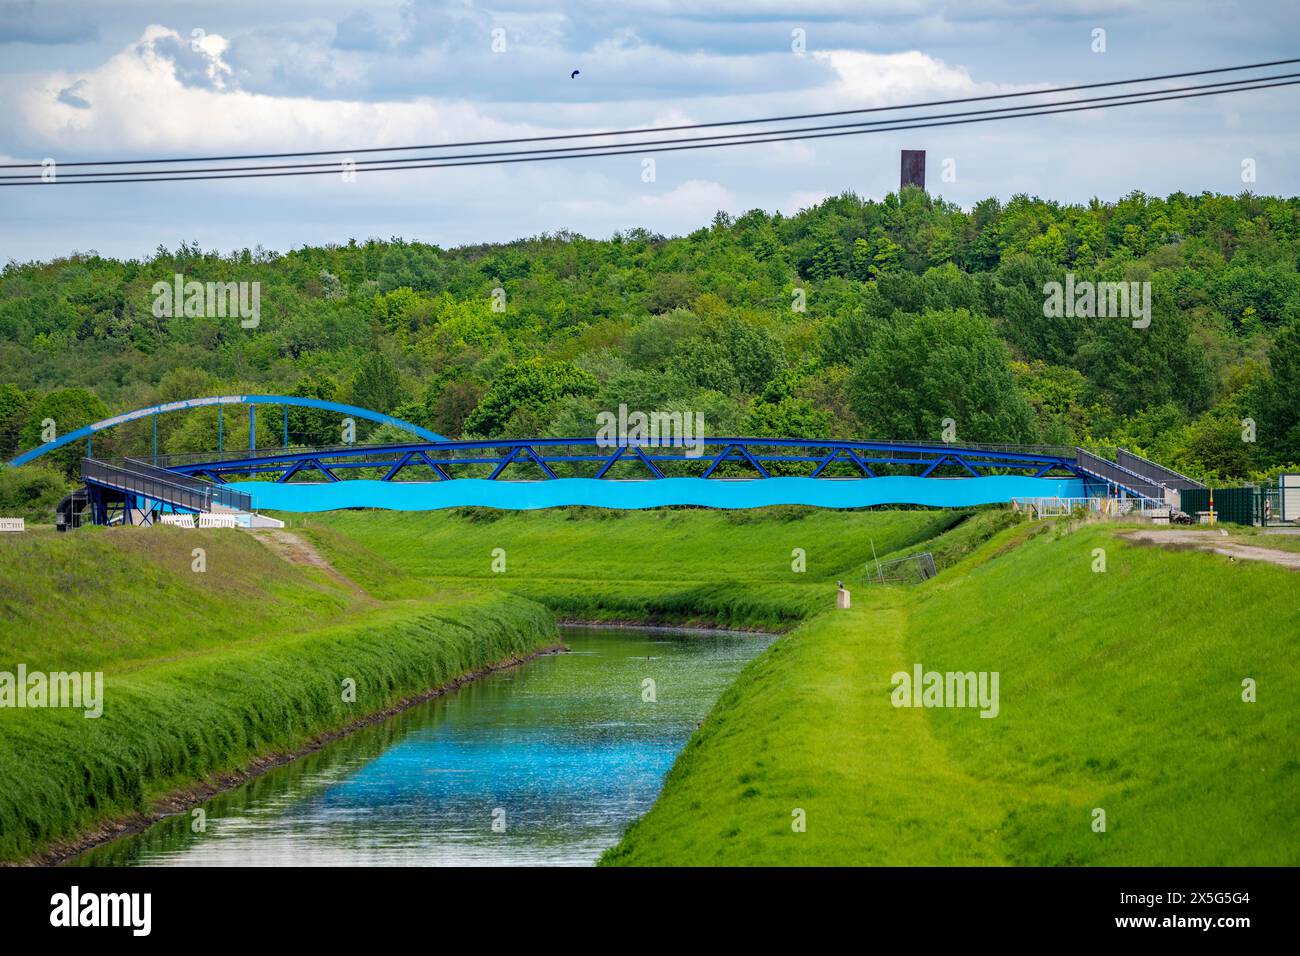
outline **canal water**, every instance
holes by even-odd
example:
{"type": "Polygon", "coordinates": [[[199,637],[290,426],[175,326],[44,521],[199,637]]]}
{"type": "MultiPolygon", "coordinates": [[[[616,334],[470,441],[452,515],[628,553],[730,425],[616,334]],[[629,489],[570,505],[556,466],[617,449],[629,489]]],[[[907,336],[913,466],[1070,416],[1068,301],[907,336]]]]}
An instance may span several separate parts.
{"type": "Polygon", "coordinates": [[[770,643],[770,637],[712,632],[573,627],[561,629],[572,653],[547,656],[486,677],[335,742],[319,752],[276,769],[203,804],[201,833],[192,811],[161,821],[144,831],[89,852],[72,862],[83,865],[588,865],[617,841],[627,825],[651,807],[679,750],[741,668],[770,643]]]}

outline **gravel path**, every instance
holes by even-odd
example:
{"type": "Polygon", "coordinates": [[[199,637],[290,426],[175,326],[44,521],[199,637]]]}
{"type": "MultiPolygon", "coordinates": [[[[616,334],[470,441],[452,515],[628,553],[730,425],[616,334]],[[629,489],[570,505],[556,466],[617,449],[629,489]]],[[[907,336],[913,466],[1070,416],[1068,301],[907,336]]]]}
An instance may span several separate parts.
{"type": "Polygon", "coordinates": [[[365,591],[326,560],[310,542],[291,532],[280,530],[258,530],[253,534],[272,550],[292,563],[319,569],[347,588],[359,594],[365,594],[365,591]]]}
{"type": "Polygon", "coordinates": [[[1127,539],[1140,543],[1179,547],[1188,547],[1220,554],[1236,559],[1268,562],[1293,570],[1300,570],[1300,552],[1286,551],[1239,543],[1221,535],[1218,531],[1188,530],[1171,530],[1165,531],[1134,531],[1124,535],[1127,539]]]}

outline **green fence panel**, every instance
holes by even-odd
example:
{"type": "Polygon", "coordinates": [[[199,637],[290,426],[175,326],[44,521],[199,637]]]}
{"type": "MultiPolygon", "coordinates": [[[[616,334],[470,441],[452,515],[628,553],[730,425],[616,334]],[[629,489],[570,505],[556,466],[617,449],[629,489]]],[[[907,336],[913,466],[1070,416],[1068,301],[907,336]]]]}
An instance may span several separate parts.
{"type": "Polygon", "coordinates": [[[1258,525],[1262,523],[1264,490],[1253,486],[1245,487],[1185,490],[1181,492],[1181,510],[1191,515],[1210,510],[1210,499],[1212,494],[1216,520],[1246,525],[1258,525]]]}

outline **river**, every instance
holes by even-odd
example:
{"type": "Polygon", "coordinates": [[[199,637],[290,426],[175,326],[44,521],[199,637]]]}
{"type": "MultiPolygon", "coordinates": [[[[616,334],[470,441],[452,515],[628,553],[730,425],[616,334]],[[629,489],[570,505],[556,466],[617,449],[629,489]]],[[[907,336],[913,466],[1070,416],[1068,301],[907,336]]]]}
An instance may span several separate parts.
{"type": "Polygon", "coordinates": [[[719,632],[567,627],[561,632],[572,653],[550,655],[491,675],[337,741],[318,752],[271,771],[202,804],[202,815],[189,811],[77,857],[73,865],[589,865],[618,840],[627,825],[651,807],[679,750],[741,668],[770,643],[770,637],[719,632]]]}

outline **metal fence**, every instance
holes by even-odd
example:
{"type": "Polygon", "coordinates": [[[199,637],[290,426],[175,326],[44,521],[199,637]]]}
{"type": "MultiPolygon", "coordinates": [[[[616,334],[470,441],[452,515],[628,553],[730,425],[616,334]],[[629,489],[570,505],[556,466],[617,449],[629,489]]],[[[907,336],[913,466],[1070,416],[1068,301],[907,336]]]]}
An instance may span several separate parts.
{"type": "Polygon", "coordinates": [[[926,552],[867,566],[869,583],[882,584],[914,584],[923,582],[937,576],[937,569],[932,553],[926,552]]]}
{"type": "MultiPolygon", "coordinates": [[[[252,449],[227,447],[219,451],[164,454],[156,457],[156,464],[168,468],[211,462],[238,461],[263,457],[273,459],[290,454],[310,454],[326,457],[333,453],[347,453],[359,450],[372,450],[376,453],[395,452],[413,445],[424,443],[423,439],[413,439],[409,443],[390,444],[353,443],[323,446],[311,445],[268,446],[252,449]]],[[[138,459],[106,459],[116,463],[134,462],[138,459]]]]}
{"type": "Polygon", "coordinates": [[[1117,516],[1135,515],[1167,515],[1172,511],[1171,506],[1156,500],[1144,498],[1120,498],[1096,496],[1092,497],[1018,497],[1010,499],[1013,510],[1026,512],[1032,518],[1060,517],[1072,514],[1077,510],[1092,513],[1117,516]]]}
{"type": "Polygon", "coordinates": [[[1161,502],[1166,501],[1165,485],[1150,480],[1124,467],[1100,457],[1080,448],[1077,452],[1077,464],[1081,468],[1136,495],[1161,502]]]}
{"type": "Polygon", "coordinates": [[[1251,486],[1229,488],[1195,489],[1182,492],[1182,509],[1192,515],[1213,511],[1217,521],[1256,526],[1264,523],[1264,505],[1266,498],[1263,488],[1251,486]]]}
{"type": "Polygon", "coordinates": [[[1286,520],[1283,507],[1283,495],[1282,488],[1276,484],[1272,486],[1266,486],[1262,489],[1263,499],[1263,521],[1265,525],[1283,525],[1286,520]]]}
{"type": "Polygon", "coordinates": [[[83,457],[81,464],[82,479],[101,485],[194,511],[208,512],[219,506],[238,511],[251,511],[251,496],[245,493],[141,463],[129,461],[120,466],[83,457]]]}
{"type": "Polygon", "coordinates": [[[220,506],[239,511],[251,511],[252,495],[191,475],[184,475],[134,459],[126,459],[123,468],[149,476],[159,481],[172,483],[205,494],[211,506],[207,510],[212,510],[212,506],[220,506]]]}
{"type": "Polygon", "coordinates": [[[171,471],[138,459],[126,458],[116,462],[103,462],[103,463],[126,471],[153,478],[159,481],[202,492],[215,487],[215,483],[200,478],[171,471]]]}
{"type": "Polygon", "coordinates": [[[1135,473],[1140,474],[1159,482],[1166,487],[1181,491],[1185,490],[1206,488],[1204,484],[1133,453],[1121,448],[1116,451],[1116,461],[1118,465],[1135,473]]]}
{"type": "MultiPolygon", "coordinates": [[[[1079,450],[1076,446],[1056,445],[1039,445],[1019,444],[927,441],[907,440],[904,443],[910,446],[924,446],[939,451],[949,449],[972,450],[993,453],[1033,454],[1074,460],[1079,450]]],[[[868,438],[865,442],[878,442],[889,444],[890,442],[868,438]]]]}

